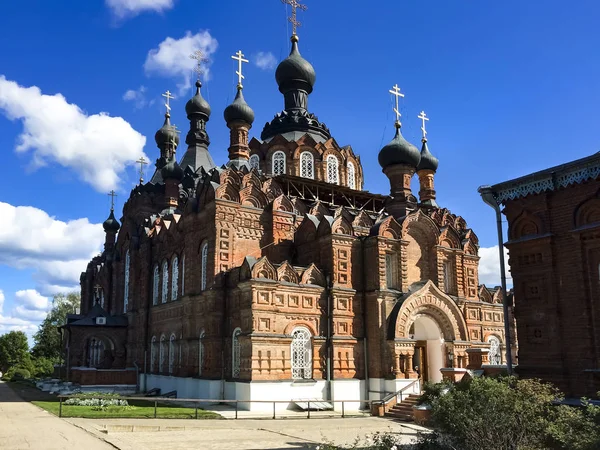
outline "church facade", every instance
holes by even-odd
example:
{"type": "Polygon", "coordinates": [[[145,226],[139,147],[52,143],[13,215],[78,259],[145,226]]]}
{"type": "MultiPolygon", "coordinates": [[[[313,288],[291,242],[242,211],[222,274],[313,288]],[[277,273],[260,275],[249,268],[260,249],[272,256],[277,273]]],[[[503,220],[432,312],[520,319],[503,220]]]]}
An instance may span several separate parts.
{"type": "Polygon", "coordinates": [[[263,129],[259,137],[249,138],[255,115],[245,100],[240,79],[235,100],[223,113],[230,132],[229,160],[217,167],[210,154],[207,126],[211,113],[198,80],[196,94],[185,106],[190,124],[181,158],[178,136],[168,114],[155,137],[160,153],[152,180],[134,188],[124,206],[119,224],[112,210],[104,225],[106,239],[104,252],[92,260],[81,277],[81,314],[70,316],[64,328],[68,370],[72,381],[90,384],[138,384],[141,389],[177,390],[179,398],[266,400],[318,399],[362,401],[379,398],[410,383],[441,380],[441,368],[467,368],[470,351],[489,356],[489,363],[503,364],[505,344],[501,291],[478,285],[478,239],[463,218],[438,205],[433,181],[439,162],[429,151],[424,133],[421,151],[404,139],[397,119],[394,139],[379,152],[379,162],[392,187],[388,196],[365,192],[361,159],[350,146],[340,146],[325,125],[307,107],[316,78],[313,66],[300,55],[297,35],[292,36],[290,55],[277,67],[276,78],[285,106],[263,129]],[[419,199],[410,189],[415,174],[420,182],[419,199]]]}

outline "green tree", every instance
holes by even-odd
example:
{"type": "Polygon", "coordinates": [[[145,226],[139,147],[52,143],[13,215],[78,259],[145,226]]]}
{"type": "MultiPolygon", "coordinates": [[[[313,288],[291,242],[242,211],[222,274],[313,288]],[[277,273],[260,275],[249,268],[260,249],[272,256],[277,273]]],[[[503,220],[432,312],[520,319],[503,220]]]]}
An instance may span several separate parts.
{"type": "Polygon", "coordinates": [[[8,370],[10,367],[18,365],[27,360],[29,360],[29,349],[27,337],[25,333],[21,331],[12,331],[1,336],[0,337],[0,370],[4,372],[8,370]]]}
{"type": "Polygon", "coordinates": [[[63,344],[61,338],[58,328],[66,323],[67,315],[75,312],[75,308],[79,307],[80,303],[80,295],[77,293],[70,293],[66,295],[62,294],[58,294],[54,296],[52,309],[44,320],[40,325],[34,337],[34,345],[32,351],[32,355],[36,358],[47,358],[57,362],[61,360],[63,344]]]}

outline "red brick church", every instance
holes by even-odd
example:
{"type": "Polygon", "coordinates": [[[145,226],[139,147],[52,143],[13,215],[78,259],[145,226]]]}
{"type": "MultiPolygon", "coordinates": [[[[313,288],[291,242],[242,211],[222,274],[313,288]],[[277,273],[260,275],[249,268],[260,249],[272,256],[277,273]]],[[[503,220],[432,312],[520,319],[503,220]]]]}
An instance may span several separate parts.
{"type": "Polygon", "coordinates": [[[388,196],[365,192],[361,159],[349,145],[340,146],[324,123],[309,110],[308,100],[316,81],[315,69],[300,53],[297,34],[292,35],[290,55],[279,64],[275,77],[285,105],[257,136],[249,137],[255,114],[244,98],[241,77],[234,102],[224,110],[225,123],[231,131],[228,161],[217,167],[210,154],[209,123],[211,108],[202,95],[200,80],[195,94],[185,105],[190,127],[182,147],[168,112],[155,138],[160,153],[152,179],[135,187],[124,205],[120,224],[112,210],[104,225],[106,236],[104,253],[94,258],[81,276],[81,314],[71,316],[65,329],[70,380],[88,384],[139,384],[141,389],[177,390],[179,398],[261,400],[322,399],[362,401],[379,398],[414,381],[441,381],[441,368],[468,366],[470,353],[487,354],[490,364],[503,364],[505,345],[501,291],[478,285],[478,239],[463,218],[438,205],[433,182],[439,161],[429,152],[425,131],[420,150],[402,137],[399,113],[392,140],[380,150],[378,160],[391,186],[388,196]],[[411,190],[411,180],[416,174],[420,186],[418,197],[411,190]]]}

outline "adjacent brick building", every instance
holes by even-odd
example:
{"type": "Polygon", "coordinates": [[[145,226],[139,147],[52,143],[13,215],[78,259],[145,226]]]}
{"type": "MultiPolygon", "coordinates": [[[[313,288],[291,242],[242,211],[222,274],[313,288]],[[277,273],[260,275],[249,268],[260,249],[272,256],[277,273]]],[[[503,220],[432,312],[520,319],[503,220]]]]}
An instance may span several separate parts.
{"type": "Polygon", "coordinates": [[[508,221],[508,240],[505,245],[509,250],[509,261],[515,292],[515,314],[519,339],[519,360],[518,373],[525,377],[537,377],[553,382],[568,395],[596,397],[600,387],[600,257],[600,152],[591,156],[495,185],[492,190],[508,221]]]}
{"type": "Polygon", "coordinates": [[[175,152],[180,141],[167,113],[163,127],[155,135],[160,154],[152,180],[133,189],[124,207],[120,225],[112,213],[105,223],[106,243],[104,252],[92,260],[81,277],[81,315],[71,317],[66,327],[70,372],[97,370],[130,372],[139,367],[141,388],[176,389],[180,397],[253,400],[287,400],[299,398],[357,400],[380,397],[420,377],[421,381],[441,379],[440,368],[467,365],[468,348],[490,349],[492,362],[501,365],[505,346],[501,292],[478,286],[478,239],[464,219],[437,205],[433,181],[438,163],[429,151],[424,137],[421,152],[403,138],[397,121],[395,138],[379,152],[379,161],[391,185],[390,196],[364,192],[361,159],[350,146],[340,146],[323,123],[308,110],[308,99],[315,82],[315,70],[299,53],[297,36],[293,36],[290,56],[280,63],[275,76],[286,105],[263,129],[260,138],[248,136],[255,116],[238,86],[236,99],[223,113],[231,134],[228,162],[217,168],[210,155],[207,127],[211,112],[198,81],[196,94],[185,106],[190,125],[185,141],[187,147],[178,164],[175,152]],[[419,200],[411,191],[411,180],[416,172],[420,183],[419,200]]]}

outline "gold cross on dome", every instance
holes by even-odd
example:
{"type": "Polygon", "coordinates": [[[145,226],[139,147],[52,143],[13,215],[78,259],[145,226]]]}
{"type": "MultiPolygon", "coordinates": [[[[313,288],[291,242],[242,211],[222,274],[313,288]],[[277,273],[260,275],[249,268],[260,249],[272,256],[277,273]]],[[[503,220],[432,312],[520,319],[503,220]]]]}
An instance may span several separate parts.
{"type": "Polygon", "coordinates": [[[237,69],[236,73],[238,76],[238,86],[239,88],[243,88],[242,80],[246,77],[242,74],[242,64],[247,62],[248,64],[249,60],[245,59],[243,54],[241,50],[240,50],[233,56],[230,57],[238,62],[238,71],[237,69]]]}
{"type": "Polygon", "coordinates": [[[429,119],[426,115],[424,111],[421,111],[421,112],[418,117],[418,118],[422,120],[422,128],[421,126],[422,134],[422,139],[424,140],[428,139],[426,137],[427,133],[426,128],[426,121],[429,121],[429,119]]]}
{"type": "Polygon", "coordinates": [[[140,177],[139,182],[140,180],[140,185],[143,184],[144,166],[145,165],[149,164],[148,163],[143,156],[135,162],[139,164],[140,164],[140,171],[139,173],[140,177]]]}
{"type": "Polygon", "coordinates": [[[400,117],[401,119],[401,114],[399,110],[399,100],[400,98],[404,98],[404,94],[400,92],[400,88],[397,84],[390,90],[389,91],[390,93],[395,96],[395,108],[393,109],[396,115],[396,123],[401,126],[400,117]]]}
{"type": "Polygon", "coordinates": [[[114,209],[114,199],[117,195],[114,190],[111,190],[108,194],[111,198],[111,211],[115,210],[114,209]]]}
{"type": "Polygon", "coordinates": [[[170,99],[174,99],[175,98],[169,90],[167,90],[162,96],[166,98],[166,104],[165,102],[166,112],[169,113],[170,113],[171,108],[170,105],[170,99]]]}
{"type": "Polygon", "coordinates": [[[297,19],[297,8],[303,11],[307,11],[307,5],[300,4],[298,0],[281,0],[282,3],[290,5],[292,9],[292,16],[287,20],[292,24],[293,28],[292,34],[296,36],[297,27],[302,25],[297,19]]]}
{"type": "Polygon", "coordinates": [[[196,65],[193,70],[197,75],[197,79],[200,80],[201,75],[204,75],[205,71],[202,67],[202,63],[206,64],[210,61],[209,60],[202,51],[198,49],[189,56],[192,59],[196,61],[196,65]]]}

